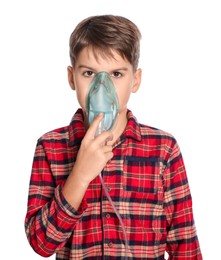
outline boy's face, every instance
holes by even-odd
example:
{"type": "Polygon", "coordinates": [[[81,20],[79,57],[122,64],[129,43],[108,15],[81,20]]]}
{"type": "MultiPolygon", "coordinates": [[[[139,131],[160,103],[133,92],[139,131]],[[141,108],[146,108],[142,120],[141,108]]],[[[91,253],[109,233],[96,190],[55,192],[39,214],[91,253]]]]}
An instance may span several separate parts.
{"type": "Polygon", "coordinates": [[[80,53],[76,62],[74,68],[68,66],[68,78],[72,89],[76,91],[78,101],[85,114],[86,111],[86,99],[90,83],[97,73],[105,71],[109,74],[112,80],[115,87],[119,102],[119,114],[126,112],[127,108],[127,104],[131,93],[133,93],[137,91],[139,87],[141,79],[141,71],[139,68],[135,73],[131,64],[126,60],[121,57],[117,52],[113,52],[113,58],[109,58],[98,55],[98,59],[95,58],[93,52],[91,48],[84,48],[80,53]]]}

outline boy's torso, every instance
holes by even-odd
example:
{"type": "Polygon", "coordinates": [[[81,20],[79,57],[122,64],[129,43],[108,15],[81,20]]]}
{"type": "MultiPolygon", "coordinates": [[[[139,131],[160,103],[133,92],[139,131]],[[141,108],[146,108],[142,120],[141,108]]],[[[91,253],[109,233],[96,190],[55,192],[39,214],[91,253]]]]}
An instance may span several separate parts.
{"type": "MultiPolygon", "coordinates": [[[[165,253],[166,229],[166,218],[163,206],[163,195],[162,174],[174,140],[171,136],[161,131],[145,126],[139,125],[135,120],[131,113],[130,118],[125,132],[113,150],[114,156],[112,160],[108,162],[102,173],[103,179],[107,186],[110,195],[124,222],[129,242],[129,256],[136,259],[161,259],[165,253]]],[[[85,259],[90,256],[94,259],[100,259],[103,251],[106,256],[115,256],[115,259],[122,259],[125,253],[124,238],[121,225],[103,191],[99,178],[97,176],[91,183],[85,195],[87,203],[87,209],[74,228],[66,248],[61,249],[57,254],[57,259],[85,259]]],[[[45,143],[48,158],[56,186],[66,179],[74,164],[79,147],[82,133],[75,132],[74,145],[70,145],[70,128],[65,127],[49,133],[41,139],[45,143]],[[51,141],[51,143],[46,141],[46,139],[51,141]]],[[[76,127],[72,124],[73,128],[72,131],[76,131],[76,127]]]]}

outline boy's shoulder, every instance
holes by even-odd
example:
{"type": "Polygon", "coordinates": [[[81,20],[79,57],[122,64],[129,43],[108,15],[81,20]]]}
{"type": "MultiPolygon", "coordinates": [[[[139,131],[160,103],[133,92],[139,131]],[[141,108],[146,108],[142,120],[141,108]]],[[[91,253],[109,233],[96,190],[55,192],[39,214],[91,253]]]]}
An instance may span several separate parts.
{"type": "Polygon", "coordinates": [[[69,126],[62,126],[64,127],[60,127],[47,132],[41,136],[38,140],[40,142],[53,142],[65,140],[69,140],[69,126]]]}
{"type": "Polygon", "coordinates": [[[150,140],[154,140],[162,142],[169,142],[175,144],[177,142],[174,136],[170,133],[161,129],[151,126],[145,124],[139,123],[140,131],[142,137],[145,141],[145,139],[150,140]]]}
{"type": "Polygon", "coordinates": [[[170,138],[172,138],[173,140],[174,136],[172,134],[159,128],[158,128],[151,126],[150,126],[146,124],[139,123],[140,128],[141,132],[144,135],[148,135],[146,134],[150,135],[163,136],[170,138]]]}
{"type": "Polygon", "coordinates": [[[141,144],[151,144],[156,145],[166,143],[173,146],[176,142],[176,140],[174,136],[170,133],[159,128],[154,127],[146,124],[141,123],[133,114],[129,109],[128,114],[129,123],[128,124],[130,131],[131,136],[136,136],[136,140],[141,140],[141,144]]]}
{"type": "Polygon", "coordinates": [[[58,128],[54,128],[56,129],[47,132],[41,136],[38,140],[38,142],[53,143],[68,143],[71,145],[76,143],[77,144],[82,139],[85,134],[85,128],[83,120],[83,113],[81,109],[78,109],[72,117],[72,118],[69,124],[65,126],[58,128]]]}

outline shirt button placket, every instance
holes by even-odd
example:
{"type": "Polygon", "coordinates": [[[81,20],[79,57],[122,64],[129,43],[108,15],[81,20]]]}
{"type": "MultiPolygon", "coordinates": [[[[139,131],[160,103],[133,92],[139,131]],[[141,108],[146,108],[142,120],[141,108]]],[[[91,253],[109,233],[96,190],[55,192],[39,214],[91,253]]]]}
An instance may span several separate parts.
{"type": "MultiPolygon", "coordinates": [[[[113,247],[113,242],[110,240],[108,240],[112,238],[107,234],[109,234],[108,229],[108,225],[109,221],[107,220],[111,219],[111,214],[106,212],[105,213],[105,208],[104,206],[103,211],[104,215],[102,215],[106,218],[106,222],[105,229],[107,229],[107,232],[104,231],[104,237],[106,241],[106,244],[107,250],[113,247]]],[[[106,187],[108,193],[109,193],[113,190],[112,189],[108,184],[106,187]]],[[[105,198],[105,203],[106,201],[107,200],[109,199],[106,196],[106,195],[102,198],[105,198]]],[[[108,255],[108,252],[107,253],[108,255]]]]}

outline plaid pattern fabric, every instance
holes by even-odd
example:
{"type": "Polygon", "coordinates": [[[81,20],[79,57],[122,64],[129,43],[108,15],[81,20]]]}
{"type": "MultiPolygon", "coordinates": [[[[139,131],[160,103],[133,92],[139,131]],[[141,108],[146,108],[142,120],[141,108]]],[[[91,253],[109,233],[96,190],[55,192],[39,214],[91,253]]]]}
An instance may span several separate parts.
{"type": "MultiPolygon", "coordinates": [[[[128,123],[125,131],[113,150],[114,156],[102,171],[103,179],[107,186],[111,197],[123,220],[129,242],[128,259],[163,260],[165,250],[169,253],[171,260],[198,260],[202,259],[193,219],[191,197],[183,160],[176,140],[168,133],[138,123],[132,112],[128,111],[128,123]]],[[[75,114],[70,125],[50,132],[44,135],[38,140],[34,158],[29,190],[28,207],[25,223],[26,233],[29,241],[34,250],[39,254],[46,257],[56,253],[56,260],[73,259],[125,259],[125,243],[122,228],[102,188],[99,177],[95,178],[90,184],[79,209],[75,210],[64,198],[61,191],[63,185],[75,162],[81,141],[85,134],[82,111],[80,108],[75,114]]]]}

